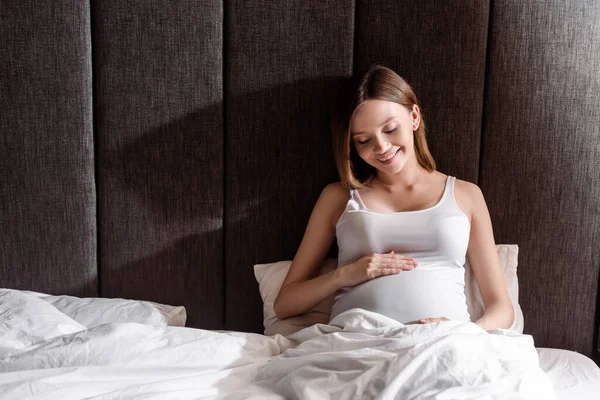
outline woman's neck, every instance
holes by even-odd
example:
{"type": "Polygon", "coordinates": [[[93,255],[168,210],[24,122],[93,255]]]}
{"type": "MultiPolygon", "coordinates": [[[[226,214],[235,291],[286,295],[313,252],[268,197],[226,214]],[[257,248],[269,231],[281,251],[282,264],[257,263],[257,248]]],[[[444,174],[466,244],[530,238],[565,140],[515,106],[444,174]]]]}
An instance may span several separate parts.
{"type": "Polygon", "coordinates": [[[403,191],[410,191],[424,179],[429,173],[426,169],[421,166],[416,160],[416,158],[412,158],[410,162],[404,165],[402,169],[397,173],[392,175],[390,174],[383,174],[378,171],[374,178],[374,182],[388,192],[403,191]]]}

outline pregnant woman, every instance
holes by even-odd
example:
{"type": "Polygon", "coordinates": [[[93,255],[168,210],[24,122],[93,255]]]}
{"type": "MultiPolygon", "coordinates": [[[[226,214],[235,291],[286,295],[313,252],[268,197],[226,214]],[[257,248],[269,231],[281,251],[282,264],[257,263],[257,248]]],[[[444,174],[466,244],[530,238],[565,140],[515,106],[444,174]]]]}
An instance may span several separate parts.
{"type": "Polygon", "coordinates": [[[482,192],[476,185],[439,172],[428,148],[425,137],[425,127],[418,101],[410,86],[392,70],[379,65],[373,65],[364,73],[349,78],[338,96],[332,116],[333,147],[340,180],[324,188],[313,210],[302,241],[274,305],[277,317],[281,319],[305,312],[332,294],[336,294],[331,318],[351,308],[360,308],[382,314],[404,323],[431,323],[447,319],[469,321],[464,288],[464,265],[467,256],[479,286],[486,310],[484,315],[474,323],[486,330],[510,327],[514,317],[497,254],[490,217],[482,192]],[[338,269],[318,277],[318,272],[335,237],[339,246],[338,269]]]}

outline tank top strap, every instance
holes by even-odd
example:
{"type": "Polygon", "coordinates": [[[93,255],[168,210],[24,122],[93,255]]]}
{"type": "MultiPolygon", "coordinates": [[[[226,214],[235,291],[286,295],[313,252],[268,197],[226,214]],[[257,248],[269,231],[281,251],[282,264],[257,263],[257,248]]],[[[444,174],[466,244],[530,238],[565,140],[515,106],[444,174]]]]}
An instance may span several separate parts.
{"type": "Polygon", "coordinates": [[[454,193],[454,189],[455,177],[453,176],[448,175],[448,177],[446,183],[445,191],[447,191],[446,195],[449,197],[453,197],[454,193]]]}
{"type": "Polygon", "coordinates": [[[443,196],[442,204],[440,204],[440,208],[446,212],[453,214],[457,214],[466,215],[460,207],[459,207],[455,197],[455,187],[456,177],[452,176],[448,176],[445,192],[443,196]]]}
{"type": "Polygon", "coordinates": [[[455,177],[448,175],[448,176],[445,183],[445,188],[442,197],[440,201],[440,205],[445,204],[452,204],[452,200],[454,195],[454,181],[455,177]]]}
{"type": "Polygon", "coordinates": [[[350,189],[350,193],[351,199],[358,207],[358,209],[366,210],[367,209],[358,193],[357,189],[350,189]]]}
{"type": "Polygon", "coordinates": [[[450,198],[454,198],[454,192],[455,182],[456,178],[453,176],[448,176],[448,180],[447,184],[449,192],[450,198]]]}

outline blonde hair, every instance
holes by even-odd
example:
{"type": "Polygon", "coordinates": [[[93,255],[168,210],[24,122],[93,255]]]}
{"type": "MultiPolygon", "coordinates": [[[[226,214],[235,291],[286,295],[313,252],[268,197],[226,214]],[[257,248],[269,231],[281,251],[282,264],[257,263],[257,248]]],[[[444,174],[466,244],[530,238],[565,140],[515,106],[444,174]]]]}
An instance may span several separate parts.
{"type": "MultiPolygon", "coordinates": [[[[417,99],[410,85],[402,78],[390,69],[378,64],[372,64],[365,73],[355,75],[349,78],[340,91],[332,111],[331,125],[333,150],[336,164],[342,185],[349,189],[356,189],[368,185],[376,173],[376,169],[364,161],[358,154],[351,140],[350,121],[355,110],[369,99],[374,99],[390,101],[403,106],[412,111],[413,105],[420,107],[417,99]]],[[[414,149],[418,163],[430,172],[436,170],[436,164],[428,148],[425,135],[426,128],[422,117],[420,123],[414,134],[414,149]]]]}

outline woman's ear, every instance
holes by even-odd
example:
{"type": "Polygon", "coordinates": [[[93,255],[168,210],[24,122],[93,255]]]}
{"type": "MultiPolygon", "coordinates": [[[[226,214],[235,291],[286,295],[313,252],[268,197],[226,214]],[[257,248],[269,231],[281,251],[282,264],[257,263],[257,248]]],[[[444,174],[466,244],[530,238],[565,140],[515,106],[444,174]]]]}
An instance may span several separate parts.
{"type": "Polygon", "coordinates": [[[419,105],[413,104],[411,114],[411,116],[413,120],[413,131],[417,130],[420,124],[420,110],[418,106],[419,105]]]}

